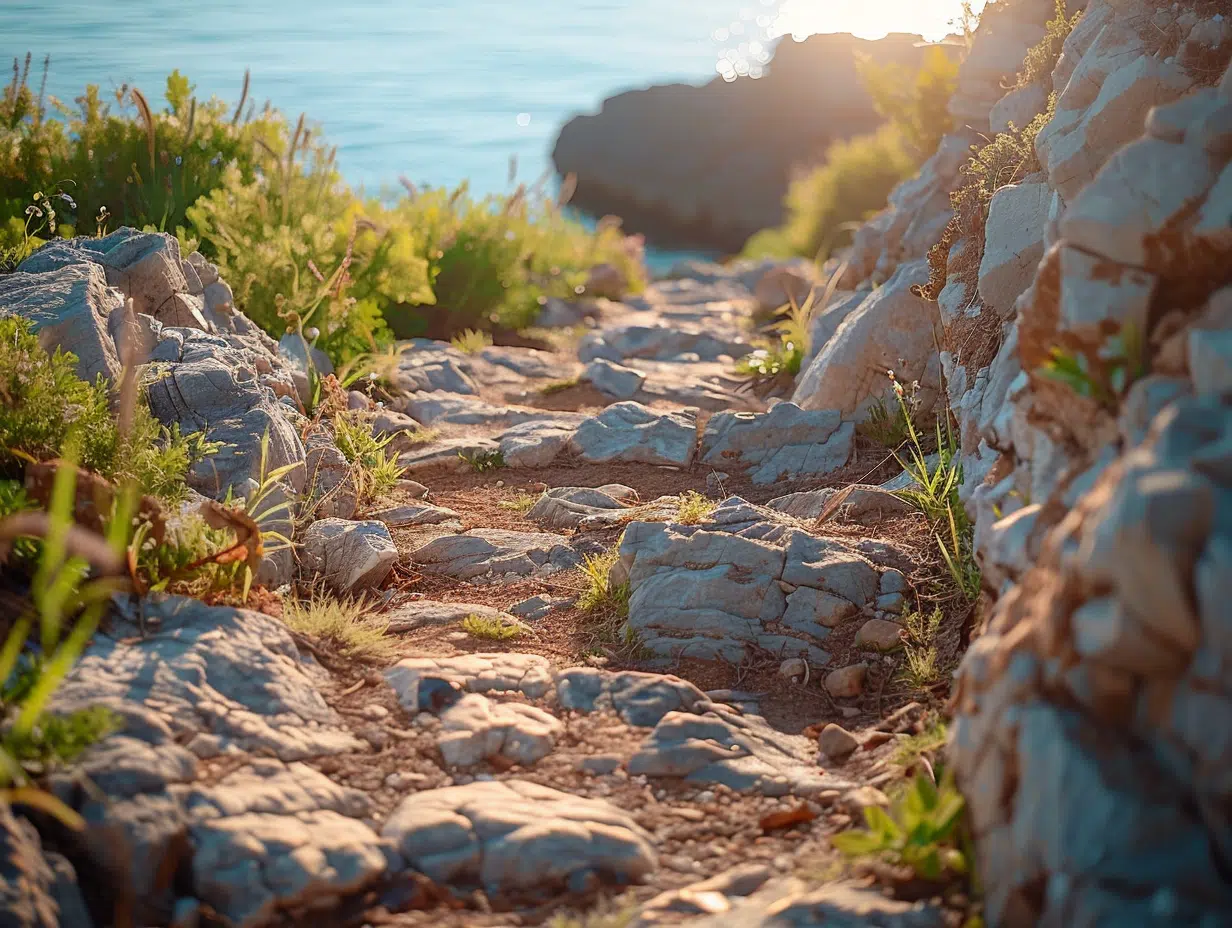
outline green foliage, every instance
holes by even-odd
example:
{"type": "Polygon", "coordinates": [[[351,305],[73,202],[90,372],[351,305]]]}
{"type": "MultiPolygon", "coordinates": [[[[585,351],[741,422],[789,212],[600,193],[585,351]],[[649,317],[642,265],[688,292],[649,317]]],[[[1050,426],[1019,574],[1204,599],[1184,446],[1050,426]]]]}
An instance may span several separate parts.
{"type": "Polygon", "coordinates": [[[459,452],[459,458],[465,462],[473,472],[481,474],[504,468],[506,464],[502,451],[496,450],[494,451],[482,451],[471,453],[459,452]]]}
{"type": "Polygon", "coordinates": [[[464,618],[461,624],[462,630],[472,637],[485,640],[502,641],[515,639],[522,634],[522,628],[517,625],[508,623],[498,616],[483,616],[476,614],[470,614],[464,618]]]}
{"type": "Polygon", "coordinates": [[[1042,374],[1067,386],[1076,394],[1090,399],[1115,412],[1120,400],[1132,383],[1146,374],[1145,348],[1138,327],[1127,323],[1118,333],[1109,337],[1096,353],[1074,353],[1055,346],[1051,349],[1049,358],[1039,370],[1042,374]]]}
{"type": "Polygon", "coordinates": [[[67,466],[57,469],[45,521],[20,528],[12,516],[4,521],[2,534],[40,538],[40,549],[30,588],[32,606],[16,616],[0,651],[0,680],[5,685],[0,695],[0,713],[9,720],[0,738],[0,783],[4,799],[22,801],[48,811],[70,827],[82,828],[81,818],[56,798],[32,786],[27,765],[35,764],[37,769],[51,761],[70,758],[115,726],[110,715],[91,708],[56,719],[46,714],[46,706],[85,648],[116,588],[114,577],[121,572],[137,494],[131,486],[118,496],[104,536],[95,535],[73,524],[78,456],[75,445],[62,449],[67,466]],[[37,653],[26,652],[27,640],[37,628],[39,647],[37,653]]]}
{"type": "MultiPolygon", "coordinates": [[[[33,511],[39,507],[28,498],[22,482],[18,480],[0,479],[0,520],[19,513],[33,511]]],[[[32,562],[38,553],[38,544],[33,538],[19,538],[14,541],[12,550],[9,556],[11,561],[19,563],[32,562]]]]}
{"type": "Polygon", "coordinates": [[[1075,12],[1072,16],[1068,15],[1066,0],[1055,0],[1055,16],[1045,24],[1046,33],[1042,39],[1026,53],[1022,69],[1017,76],[1016,84],[1019,88],[1028,86],[1036,82],[1049,81],[1063,50],[1063,44],[1083,14],[1082,10],[1075,12]]]}
{"type": "Polygon", "coordinates": [[[890,759],[891,764],[901,767],[914,766],[920,757],[935,754],[945,747],[948,737],[948,727],[943,718],[936,717],[920,732],[902,739],[898,743],[890,759]]]}
{"type": "Polygon", "coordinates": [[[868,413],[868,418],[857,426],[857,433],[885,449],[900,449],[909,439],[914,416],[906,404],[893,403],[888,406],[882,398],[877,398],[868,413]]]}
{"type": "Polygon", "coordinates": [[[905,145],[917,163],[922,163],[936,151],[942,138],[953,127],[953,119],[948,110],[949,101],[956,89],[959,63],[956,57],[939,45],[926,49],[922,64],[914,74],[898,63],[879,65],[868,56],[857,61],[858,73],[869,92],[877,112],[899,131],[905,145]]]}
{"type": "Polygon", "coordinates": [[[614,584],[611,580],[611,571],[620,559],[618,547],[603,554],[585,556],[581,568],[587,586],[578,599],[578,608],[586,612],[611,611],[622,617],[627,617],[630,594],[629,582],[614,584]]]}
{"type": "Polygon", "coordinates": [[[942,677],[936,645],[936,636],[943,618],[941,608],[936,608],[930,613],[915,611],[908,613],[903,620],[908,638],[904,646],[905,658],[903,677],[911,686],[922,689],[935,683],[942,677]]]}
{"type": "Polygon", "coordinates": [[[521,514],[525,514],[530,511],[542,496],[542,494],[532,494],[523,492],[519,492],[512,500],[501,500],[498,504],[500,508],[521,514]]]}
{"type": "Polygon", "coordinates": [[[942,557],[956,587],[968,601],[973,601],[979,596],[981,576],[974,554],[974,529],[959,495],[963,474],[957,437],[952,430],[948,408],[936,424],[937,463],[934,467],[929,464],[920,433],[912,423],[903,388],[898,382],[891,380],[908,430],[905,456],[895,451],[895,459],[914,482],[911,487],[896,494],[917,507],[929,520],[942,557]]]}
{"type": "Polygon", "coordinates": [[[372,501],[392,491],[406,469],[397,465],[396,455],[390,455],[387,448],[397,434],[391,434],[378,438],[374,436],[368,417],[344,414],[334,419],[335,441],[341,453],[352,466],[358,496],[361,501],[372,501]]]}
{"type": "Polygon", "coordinates": [[[468,328],[454,336],[450,341],[452,346],[465,354],[472,355],[477,354],[493,343],[491,335],[487,333],[468,328]]]}
{"type": "Polygon", "coordinates": [[[1044,112],[1036,115],[1026,127],[1019,129],[1010,124],[1009,131],[1000,133],[990,142],[974,151],[973,158],[963,167],[963,173],[970,179],[963,186],[975,186],[981,202],[986,204],[1000,187],[1021,181],[1024,177],[1040,169],[1034,142],[1039,132],[1052,118],[1055,112],[1056,95],[1052,95],[1044,112]]]}
{"type": "Polygon", "coordinates": [[[829,147],[822,164],[791,181],[785,200],[787,219],[782,227],[757,233],[746,244],[742,254],[747,257],[800,255],[823,260],[842,243],[841,238],[853,223],[859,223],[884,206],[892,189],[915,171],[917,164],[897,127],[887,124],[874,133],[835,142],[829,147]]]}
{"type": "Polygon", "coordinates": [[[866,829],[849,831],[834,836],[831,840],[837,850],[851,858],[878,858],[890,864],[908,866],[922,879],[940,881],[949,877],[965,875],[968,870],[967,855],[959,849],[965,801],[954,785],[945,779],[939,788],[926,774],[920,774],[894,801],[889,811],[876,806],[865,808],[866,829]]]}
{"type": "Polygon", "coordinates": [[[294,124],[274,109],[247,109],[248,79],[235,109],[216,99],[198,100],[188,79],[174,71],[167,80],[164,109],[155,109],[140,90],[124,85],[107,102],[92,84],[70,109],[31,88],[29,56],[0,96],[0,270],[16,263],[41,242],[40,233],[64,234],[88,224],[102,231],[108,222],[175,232],[184,247],[197,247],[216,264],[233,289],[238,306],[275,337],[296,329],[339,364],[361,354],[381,351],[391,341],[391,326],[401,336],[530,325],[547,297],[575,297],[591,265],[616,264],[636,289],[642,282],[639,252],[611,222],[592,232],[566,217],[553,200],[523,187],[510,195],[473,199],[464,185],[453,191],[408,189],[402,196],[363,199],[342,183],[333,151],[302,115],[294,124]],[[62,227],[26,211],[32,194],[42,191],[42,205],[50,204],[67,178],[73,195],[55,206],[71,219],[62,227]]]}
{"type": "Polygon", "coordinates": [[[168,432],[153,418],[143,400],[136,403],[129,433],[121,438],[109,406],[110,392],[102,377],[90,385],[76,375],[76,356],[58,350],[50,355],[42,349],[28,321],[15,317],[0,319],[0,450],[23,453],[39,461],[61,456],[70,436],[80,442],[81,465],[115,481],[135,480],[141,491],[173,502],[185,493],[184,477],[192,461],[192,447],[201,445],[179,434],[178,428],[168,432]]]}
{"type": "Polygon", "coordinates": [[[803,306],[791,305],[786,316],[773,327],[779,338],[778,344],[756,350],[738,361],[736,365],[736,374],[756,379],[769,379],[781,374],[793,378],[800,372],[804,358],[809,349],[809,319],[812,309],[813,297],[811,293],[803,306]]]}
{"type": "Polygon", "coordinates": [[[315,639],[336,652],[357,660],[376,662],[392,659],[397,653],[397,641],[386,634],[388,626],[370,613],[368,605],[361,599],[337,598],[317,593],[306,599],[285,601],[283,605],[283,622],[292,630],[315,639]]]}
{"type": "Polygon", "coordinates": [[[697,491],[690,490],[680,496],[677,510],[674,522],[687,525],[699,524],[707,520],[716,508],[717,504],[697,491]]]}

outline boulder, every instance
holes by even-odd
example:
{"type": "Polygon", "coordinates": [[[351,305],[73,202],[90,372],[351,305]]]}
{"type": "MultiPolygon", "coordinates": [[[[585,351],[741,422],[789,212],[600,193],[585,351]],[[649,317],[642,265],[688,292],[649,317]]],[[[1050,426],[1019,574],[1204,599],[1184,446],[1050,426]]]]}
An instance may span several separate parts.
{"type": "Polygon", "coordinates": [[[854,427],[851,423],[843,423],[840,413],[830,410],[804,410],[791,402],[780,402],[767,413],[718,413],[709,420],[703,433],[700,454],[701,463],[717,466],[745,468],[754,484],[762,485],[809,476],[824,475],[845,465],[851,453],[854,427]]]}
{"type": "Polygon", "coordinates": [[[527,518],[548,529],[559,530],[576,528],[584,520],[590,517],[625,513],[628,508],[623,497],[614,496],[600,489],[573,487],[563,487],[547,490],[527,513],[527,518]]]}
{"type": "Polygon", "coordinates": [[[506,465],[510,467],[544,467],[550,465],[569,445],[576,428],[572,422],[547,420],[526,422],[513,426],[502,433],[498,440],[498,447],[506,465]]]}
{"type": "Polygon", "coordinates": [[[311,579],[319,579],[339,595],[350,595],[380,588],[400,556],[386,526],[380,521],[356,522],[335,518],[317,520],[305,531],[300,552],[301,571],[311,579]]]}
{"type": "Polygon", "coordinates": [[[911,292],[913,287],[926,284],[929,278],[927,262],[919,261],[902,265],[884,285],[870,294],[846,319],[798,379],[791,401],[808,410],[836,410],[846,419],[861,419],[876,398],[884,396],[888,385],[885,372],[893,370],[901,382],[921,381],[923,386],[935,390],[938,384],[928,382],[927,374],[935,368],[936,344],[942,343],[941,333],[934,331],[935,310],[925,300],[911,292]]]}
{"type": "Polygon", "coordinates": [[[659,413],[635,402],[623,402],[608,407],[598,415],[581,422],[570,442],[570,446],[580,459],[589,463],[626,462],[687,466],[692,460],[696,438],[695,416],[689,409],[679,413],[659,413]]]}
{"type": "Polygon", "coordinates": [[[523,767],[531,766],[551,752],[563,728],[560,722],[544,710],[517,702],[497,703],[480,694],[470,692],[440,714],[441,730],[436,744],[446,764],[453,767],[469,767],[496,756],[523,767]]]}
{"type": "Polygon", "coordinates": [[[604,394],[618,400],[629,400],[636,396],[646,378],[640,371],[597,357],[586,366],[582,378],[604,394]]]}

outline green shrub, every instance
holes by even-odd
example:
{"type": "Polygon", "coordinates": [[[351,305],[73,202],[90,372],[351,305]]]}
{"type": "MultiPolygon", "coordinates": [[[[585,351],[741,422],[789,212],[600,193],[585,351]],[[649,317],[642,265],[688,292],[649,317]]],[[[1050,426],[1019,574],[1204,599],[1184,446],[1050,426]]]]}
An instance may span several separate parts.
{"type": "Polygon", "coordinates": [[[1016,84],[1019,88],[1050,79],[1063,50],[1063,44],[1081,17],[1084,11],[1080,10],[1069,16],[1066,0],[1056,0],[1054,17],[1045,24],[1046,35],[1026,53],[1022,69],[1017,76],[1016,84]]]}
{"type": "Polygon", "coordinates": [[[372,433],[370,418],[360,415],[342,414],[334,420],[336,446],[351,465],[359,501],[364,502],[374,500],[390,492],[397,484],[405,469],[397,466],[397,456],[388,453],[388,446],[397,435],[391,434],[378,438],[372,433]]]}
{"type": "Polygon", "coordinates": [[[778,343],[754,351],[737,362],[735,368],[737,375],[757,380],[767,380],[782,375],[794,378],[801,370],[804,358],[810,349],[809,320],[813,304],[813,295],[811,294],[803,306],[792,305],[787,315],[779,320],[772,328],[778,335],[778,343]]]}
{"type": "Polygon", "coordinates": [[[898,128],[886,124],[875,133],[836,142],[830,146],[822,165],[792,180],[785,201],[787,220],[783,227],[756,233],[745,246],[744,255],[748,257],[801,255],[822,260],[841,243],[845,225],[861,221],[884,206],[889,194],[897,184],[911,175],[917,166],[898,128]]]}
{"type": "Polygon", "coordinates": [[[59,350],[50,355],[42,349],[27,320],[11,317],[0,319],[0,449],[9,458],[16,451],[41,461],[61,456],[71,436],[80,442],[81,465],[117,482],[134,479],[142,491],[173,502],[185,493],[184,478],[191,463],[191,442],[176,430],[168,431],[155,420],[143,401],[136,404],[129,434],[121,439],[109,406],[109,389],[101,376],[93,385],[76,376],[76,356],[59,350]]]}
{"type": "Polygon", "coordinates": [[[237,305],[273,336],[299,328],[338,364],[365,353],[378,353],[392,338],[429,334],[445,338],[462,329],[520,328],[531,324],[547,297],[576,297],[591,265],[616,264],[636,290],[642,284],[639,252],[610,221],[591,231],[566,217],[554,201],[525,187],[510,195],[473,199],[465,184],[452,191],[408,189],[404,196],[362,199],[342,183],[333,151],[303,116],[293,125],[274,109],[246,109],[248,80],[236,108],[217,100],[198,101],[188,80],[176,71],[167,79],[165,108],[157,111],[137,88],[121,87],[107,103],[93,85],[68,109],[31,88],[29,57],[0,96],[0,270],[17,262],[36,244],[26,211],[36,191],[49,197],[63,179],[76,204],[48,234],[101,231],[108,222],[175,232],[184,247],[197,247],[218,266],[235,293],[237,305]]]}
{"type": "Polygon", "coordinates": [[[939,45],[926,50],[922,64],[914,75],[900,64],[879,65],[867,56],[857,60],[858,73],[873,100],[876,111],[898,130],[906,147],[919,165],[936,151],[943,136],[952,129],[954,120],[948,109],[949,102],[956,89],[959,63],[955,56],[939,45]]]}

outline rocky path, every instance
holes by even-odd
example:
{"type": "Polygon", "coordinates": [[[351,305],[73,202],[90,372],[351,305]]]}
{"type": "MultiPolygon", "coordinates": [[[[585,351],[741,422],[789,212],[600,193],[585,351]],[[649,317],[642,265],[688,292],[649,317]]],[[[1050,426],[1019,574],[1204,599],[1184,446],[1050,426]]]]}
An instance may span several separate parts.
{"type": "MultiPolygon", "coordinates": [[[[409,344],[384,382],[350,393],[347,405],[395,448],[406,474],[393,495],[359,507],[335,461],[337,450],[288,411],[300,384],[242,319],[201,304],[220,336],[153,325],[154,353],[166,356],[165,393],[179,419],[207,418],[217,430],[232,420],[201,412],[196,368],[233,401],[256,370],[269,369],[230,434],[242,445],[253,415],[290,424],[282,446],[292,461],[302,433],[308,477],[292,489],[313,504],[316,519],[297,529],[298,582],[367,598],[385,635],[380,651],[356,656],[269,615],[165,596],[124,603],[55,697],[56,710],[108,705],[124,724],[53,781],[56,793],[91,822],[82,841],[65,843],[41,828],[46,867],[27,888],[60,904],[60,924],[106,924],[117,888],[139,924],[176,925],[630,926],[695,922],[700,925],[811,924],[943,925],[961,916],[963,899],[905,903],[852,876],[828,843],[909,770],[945,692],[913,689],[900,678],[902,615],[937,574],[924,522],[896,497],[874,486],[897,469],[834,415],[759,396],[732,374],[734,359],[747,352],[758,302],[749,269],[699,268],[621,303],[549,304],[541,347],[484,347],[472,354],[438,341],[409,344]]],[[[2,824],[15,854],[37,837],[17,820],[2,824]]],[[[271,563],[270,587],[288,579],[291,564],[271,563]]],[[[240,452],[227,460],[242,480],[247,458],[240,452]]],[[[123,237],[120,248],[169,246],[123,237]]]]}
{"type": "Polygon", "coordinates": [[[387,668],[334,659],[321,696],[352,741],[287,772],[254,773],[237,758],[206,763],[221,778],[312,776],[356,797],[352,818],[448,896],[454,914],[417,911],[428,888],[384,874],[363,917],[371,924],[533,925],[565,910],[612,910],[641,925],[736,917],[738,902],[750,926],[774,903],[814,925],[830,908],[859,924],[941,925],[951,913],[912,906],[847,883],[827,837],[851,825],[912,763],[899,744],[925,728],[939,700],[899,680],[900,617],[915,586],[935,578],[922,521],[895,497],[869,486],[820,527],[814,523],[838,487],[895,473],[883,450],[862,448],[836,415],[758,399],[730,374],[734,357],[747,352],[755,299],[734,279],[663,281],[629,304],[590,304],[590,327],[552,350],[492,346],[470,355],[443,343],[420,343],[403,356],[400,393],[378,412],[385,427],[427,427],[435,434],[402,453],[411,481],[367,517],[386,523],[399,554],[381,615],[403,656],[387,668]],[[630,590],[628,605],[594,602],[587,566],[630,590]],[[496,641],[463,626],[476,616],[516,636],[496,641]]]}

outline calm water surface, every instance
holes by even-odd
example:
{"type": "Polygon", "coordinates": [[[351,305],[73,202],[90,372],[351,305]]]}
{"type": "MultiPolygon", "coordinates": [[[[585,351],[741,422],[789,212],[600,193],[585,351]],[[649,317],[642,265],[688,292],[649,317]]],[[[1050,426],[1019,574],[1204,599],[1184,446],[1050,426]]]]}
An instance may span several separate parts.
{"type": "Polygon", "coordinates": [[[270,102],[293,116],[302,111],[320,123],[339,151],[340,165],[349,182],[373,191],[403,175],[420,184],[451,185],[468,178],[480,193],[506,190],[510,155],[518,157],[518,180],[533,181],[549,166],[549,151],[558,126],[574,112],[592,110],[613,91],[668,80],[701,82],[713,76],[723,47],[715,33],[734,44],[733,23],[751,40],[778,0],[378,0],[206,0],[0,0],[0,55],[52,54],[48,92],[67,101],[80,94],[87,81],[108,89],[129,81],[153,99],[161,94],[166,74],[176,67],[196,84],[198,95],[237,99],[245,68],[252,68],[251,100],[270,102]]]}

